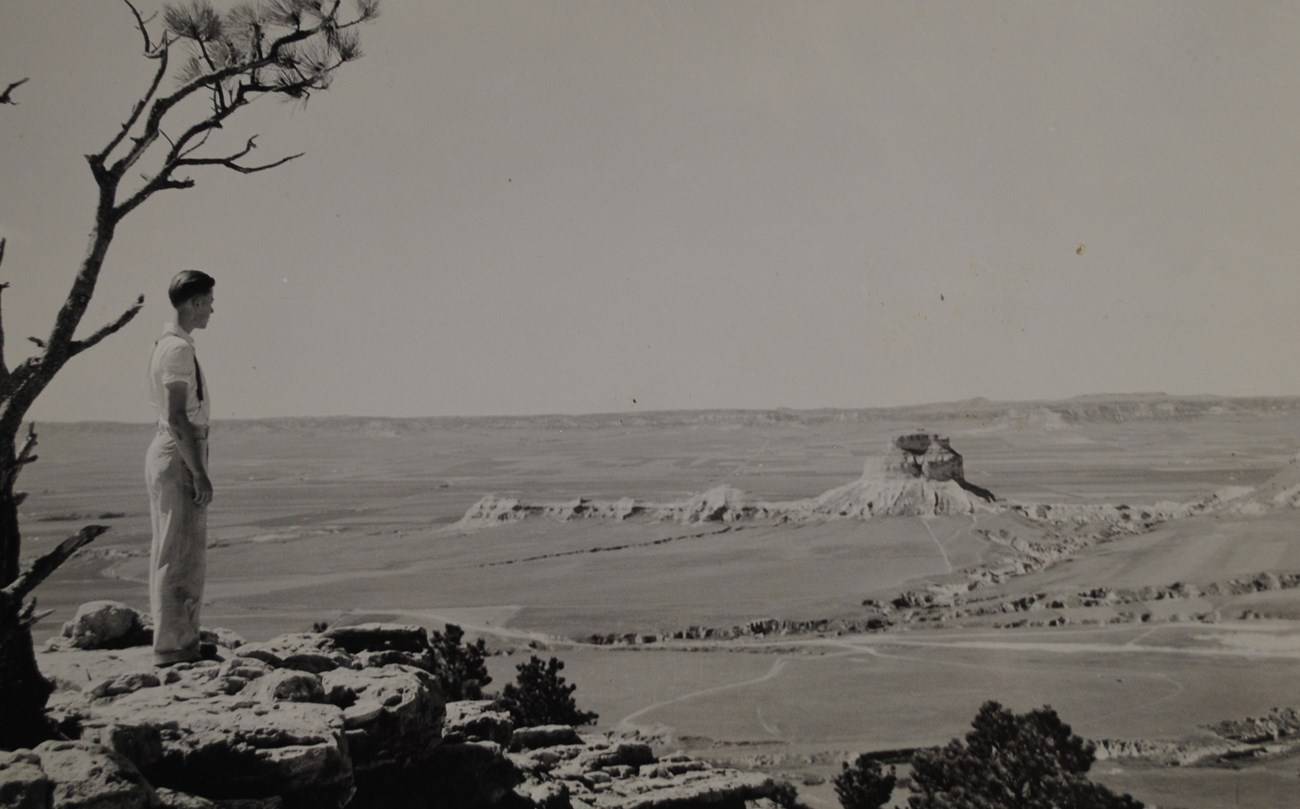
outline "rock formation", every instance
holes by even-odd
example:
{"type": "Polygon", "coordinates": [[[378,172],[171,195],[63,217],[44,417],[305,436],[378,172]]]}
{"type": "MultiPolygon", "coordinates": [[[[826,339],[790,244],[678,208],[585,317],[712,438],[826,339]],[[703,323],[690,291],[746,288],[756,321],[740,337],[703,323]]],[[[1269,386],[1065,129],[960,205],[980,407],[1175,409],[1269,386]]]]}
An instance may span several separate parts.
{"type": "Polygon", "coordinates": [[[864,519],[879,516],[920,516],[940,514],[966,514],[997,509],[992,492],[965,481],[963,457],[953,449],[947,437],[923,432],[900,436],[892,441],[883,456],[866,461],[862,478],[813,498],[783,502],[765,502],[729,485],[720,485],[676,503],[651,503],[627,497],[609,503],[583,498],[554,503],[526,503],[516,499],[488,494],[466,512],[460,524],[468,529],[536,517],[548,517],[561,520],[590,519],[624,520],[637,517],[688,524],[729,523],[753,520],[775,520],[791,522],[849,518],[864,519]]]}
{"type": "MultiPolygon", "coordinates": [[[[709,803],[731,806],[776,794],[777,785],[766,776],[721,769],[677,756],[662,760],[640,741],[581,735],[568,726],[514,729],[509,716],[485,701],[444,704],[434,673],[437,664],[424,627],[373,623],[284,636],[265,642],[244,643],[230,633],[212,632],[221,658],[154,669],[148,646],[122,647],[121,634],[75,632],[50,642],[39,664],[60,684],[48,712],[67,739],[0,755],[1,806],[210,809],[281,809],[336,807],[412,809],[464,807],[654,809],[709,803]]],[[[138,627],[141,618],[123,604],[101,603],[78,612],[92,626],[96,615],[117,627],[138,627]]]]}

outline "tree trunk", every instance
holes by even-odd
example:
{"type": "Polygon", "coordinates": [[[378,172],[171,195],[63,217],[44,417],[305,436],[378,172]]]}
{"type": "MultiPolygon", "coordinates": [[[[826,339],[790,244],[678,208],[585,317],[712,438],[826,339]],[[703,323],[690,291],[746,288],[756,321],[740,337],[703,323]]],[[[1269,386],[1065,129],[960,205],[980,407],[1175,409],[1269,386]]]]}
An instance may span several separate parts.
{"type": "Polygon", "coordinates": [[[0,495],[0,549],[2,553],[0,560],[0,587],[6,586],[19,576],[19,564],[20,536],[17,515],[17,503],[11,491],[2,491],[0,495]]]}
{"type": "Polygon", "coordinates": [[[21,541],[17,512],[17,501],[14,495],[14,481],[18,471],[12,442],[0,438],[0,588],[9,585],[19,574],[19,560],[21,541]]]}
{"type": "MultiPolygon", "coordinates": [[[[29,624],[22,619],[22,600],[0,592],[0,749],[12,750],[21,747],[33,747],[52,735],[44,710],[53,686],[42,676],[36,663],[29,624]]],[[[0,441],[0,587],[6,587],[18,577],[21,539],[18,520],[18,503],[13,490],[18,470],[12,443],[0,441]]]]}
{"type": "Polygon", "coordinates": [[[51,725],[45,716],[45,706],[53,688],[51,683],[42,676],[36,664],[30,628],[21,615],[21,603],[0,593],[0,696],[0,750],[11,750],[23,747],[31,748],[55,735],[51,725]]]}

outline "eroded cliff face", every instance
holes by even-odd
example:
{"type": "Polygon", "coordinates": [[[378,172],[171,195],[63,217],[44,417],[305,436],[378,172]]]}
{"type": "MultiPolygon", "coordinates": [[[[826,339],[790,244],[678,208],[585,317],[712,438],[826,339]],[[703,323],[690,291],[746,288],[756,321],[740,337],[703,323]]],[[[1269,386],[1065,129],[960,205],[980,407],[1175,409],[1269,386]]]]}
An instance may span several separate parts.
{"type": "Polygon", "coordinates": [[[606,501],[580,497],[565,501],[539,503],[488,494],[467,511],[459,525],[472,529],[537,517],[565,520],[586,519],[626,520],[640,518],[688,524],[731,523],[762,520],[795,523],[834,519],[870,519],[876,517],[958,515],[1012,510],[1036,521],[1053,524],[1096,525],[1108,530],[1132,533],[1165,521],[1203,514],[1220,513],[1251,516],[1279,508],[1300,508],[1300,455],[1258,488],[1231,487],[1189,502],[1164,502],[1132,507],[1126,505],[1021,503],[998,500],[992,492],[966,479],[964,457],[952,447],[949,437],[920,431],[893,439],[881,455],[865,460],[862,477],[811,498],[789,501],[764,501],[728,484],[720,485],[678,502],[660,503],[628,497],[606,501]]]}
{"type": "Polygon", "coordinates": [[[756,520],[799,522],[844,518],[865,519],[881,516],[926,516],[999,510],[992,493],[965,480],[963,459],[946,436],[927,433],[901,435],[889,443],[883,455],[866,460],[862,478],[811,498],[792,501],[763,501],[729,485],[720,485],[678,502],[656,503],[626,497],[609,502],[585,498],[549,503],[528,503],[512,497],[486,496],[468,510],[460,525],[471,529],[538,516],[563,520],[586,519],[624,520],[639,517],[689,524],[728,523],[756,520]]]}

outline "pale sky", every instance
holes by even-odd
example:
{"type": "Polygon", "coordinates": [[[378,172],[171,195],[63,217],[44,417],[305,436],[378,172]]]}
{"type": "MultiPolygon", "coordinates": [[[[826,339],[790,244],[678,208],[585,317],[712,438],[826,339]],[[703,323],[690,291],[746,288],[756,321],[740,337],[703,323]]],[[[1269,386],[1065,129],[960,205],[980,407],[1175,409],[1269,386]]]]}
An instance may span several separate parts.
{"type": "MultiPolygon", "coordinates": [[[[217,418],[317,415],[435,416],[726,408],[883,406],[969,398],[1024,399],[1131,390],[1238,395],[1300,394],[1294,356],[1300,341],[1300,10],[1286,2],[828,2],[383,0],[383,18],[363,31],[364,56],[304,108],[266,100],[232,123],[228,144],[260,131],[259,159],[306,150],[307,156],[272,172],[243,177],[216,169],[195,173],[196,189],[161,193],[121,225],[82,332],[108,321],[145,291],[147,307],[130,327],[68,365],[32,411],[42,420],[151,420],[144,381],[148,349],[169,314],[165,288],[175,270],[198,266],[217,277],[215,317],[197,336],[217,418]]],[[[95,189],[82,156],[107,142],[152,74],[126,6],[112,0],[6,0],[0,10],[0,84],[31,76],[0,114],[0,234],[6,237],[4,313],[11,365],[45,334],[84,254],[95,189]]]]}

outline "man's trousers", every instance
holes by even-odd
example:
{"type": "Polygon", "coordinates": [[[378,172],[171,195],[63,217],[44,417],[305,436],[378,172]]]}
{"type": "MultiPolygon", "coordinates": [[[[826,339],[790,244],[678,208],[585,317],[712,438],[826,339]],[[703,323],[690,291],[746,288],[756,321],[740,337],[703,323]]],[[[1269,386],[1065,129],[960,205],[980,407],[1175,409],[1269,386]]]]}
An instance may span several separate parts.
{"type": "MultiPolygon", "coordinates": [[[[167,664],[199,659],[200,608],[203,595],[206,567],[207,509],[195,503],[195,486],[192,472],[186,465],[172,436],[164,428],[156,435],[147,452],[145,473],[151,508],[152,540],[150,562],[150,597],[154,626],[154,659],[156,664],[167,664]]],[[[199,440],[199,450],[206,459],[207,441],[199,440]]]]}

